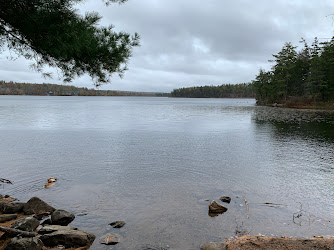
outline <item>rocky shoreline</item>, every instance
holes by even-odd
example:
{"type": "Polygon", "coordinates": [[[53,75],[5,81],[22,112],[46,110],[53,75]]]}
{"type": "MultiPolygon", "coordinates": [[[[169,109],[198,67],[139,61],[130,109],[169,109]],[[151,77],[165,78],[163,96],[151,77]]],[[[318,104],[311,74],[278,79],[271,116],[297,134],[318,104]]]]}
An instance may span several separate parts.
{"type": "Polygon", "coordinates": [[[200,250],[253,250],[264,249],[268,250],[289,249],[291,250],[296,249],[296,250],[327,249],[327,250],[334,249],[334,239],[315,238],[311,239],[282,238],[278,238],[259,236],[253,236],[245,235],[234,239],[230,239],[224,242],[210,242],[202,246],[200,250]]]}
{"type": "MultiPolygon", "coordinates": [[[[33,249],[42,250],[51,249],[79,249],[81,250],[90,248],[96,238],[94,234],[74,227],[68,226],[75,218],[74,214],[68,211],[60,209],[56,209],[37,197],[32,197],[28,202],[18,202],[14,197],[0,195],[0,248],[5,250],[20,249],[33,249]]],[[[239,237],[234,237],[224,242],[209,242],[200,247],[201,250],[220,250],[227,249],[231,250],[242,249],[334,249],[334,238],[326,239],[320,237],[309,239],[283,238],[275,238],[260,236],[255,236],[243,235],[239,237]]],[[[226,212],[229,209],[214,200],[209,203],[209,215],[214,217],[226,212]]],[[[114,234],[108,234],[99,239],[99,244],[114,245],[120,242],[121,236],[114,234]]],[[[116,221],[109,224],[112,228],[120,228],[125,225],[125,221],[116,221]]],[[[224,203],[230,203],[231,197],[224,196],[219,199],[224,203]]],[[[155,248],[149,247],[145,250],[157,249],[161,250],[163,248],[155,248]]],[[[244,203],[248,204],[246,198],[244,203]]]]}
{"type": "Polygon", "coordinates": [[[83,247],[87,249],[94,241],[96,237],[93,233],[80,230],[74,227],[69,227],[68,224],[72,222],[75,218],[74,214],[68,211],[60,209],[56,209],[37,197],[33,197],[26,203],[20,202],[16,202],[15,199],[9,196],[0,196],[0,246],[2,246],[4,250],[19,249],[45,249],[45,247],[61,249],[72,248],[79,248],[83,247]]]}

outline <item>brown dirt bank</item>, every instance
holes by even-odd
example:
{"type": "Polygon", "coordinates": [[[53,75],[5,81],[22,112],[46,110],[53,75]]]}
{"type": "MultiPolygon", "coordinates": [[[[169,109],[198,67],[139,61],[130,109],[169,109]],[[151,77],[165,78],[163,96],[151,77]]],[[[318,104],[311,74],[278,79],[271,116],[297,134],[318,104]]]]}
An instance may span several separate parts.
{"type": "Polygon", "coordinates": [[[274,238],[259,236],[246,236],[239,237],[235,239],[230,239],[223,243],[209,243],[204,245],[201,250],[235,250],[241,250],[266,249],[270,250],[283,249],[299,249],[303,250],[314,249],[334,249],[334,239],[315,238],[309,239],[283,238],[274,238]]]}

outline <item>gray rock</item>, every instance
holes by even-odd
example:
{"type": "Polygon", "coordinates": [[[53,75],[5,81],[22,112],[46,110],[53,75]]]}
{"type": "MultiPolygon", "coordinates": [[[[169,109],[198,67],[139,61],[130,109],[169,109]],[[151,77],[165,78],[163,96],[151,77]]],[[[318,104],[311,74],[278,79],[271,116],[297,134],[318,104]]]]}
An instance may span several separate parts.
{"type": "Polygon", "coordinates": [[[13,220],[17,218],[17,214],[7,214],[9,215],[5,214],[7,215],[0,215],[0,223],[2,223],[8,221],[13,220]]]}
{"type": "Polygon", "coordinates": [[[12,203],[6,203],[2,204],[2,213],[7,214],[12,214],[22,212],[24,207],[25,203],[19,202],[16,202],[12,203]]]}
{"type": "Polygon", "coordinates": [[[100,244],[110,245],[114,245],[120,242],[121,240],[121,236],[116,234],[109,234],[107,235],[106,235],[100,238],[99,241],[100,244]]]}
{"type": "Polygon", "coordinates": [[[218,203],[214,200],[210,202],[209,207],[209,212],[212,213],[223,213],[227,211],[228,209],[222,205],[218,203]]]}
{"type": "Polygon", "coordinates": [[[48,218],[46,219],[40,223],[42,224],[40,225],[51,225],[52,224],[51,219],[52,218],[48,218]]]}
{"type": "Polygon", "coordinates": [[[48,226],[43,226],[38,232],[38,234],[47,234],[52,233],[58,231],[74,230],[78,230],[77,229],[76,227],[72,227],[56,225],[46,225],[48,226]]]}
{"type": "Polygon", "coordinates": [[[2,249],[7,250],[41,250],[43,247],[43,243],[40,239],[36,238],[23,238],[15,237],[2,249]]]}
{"type": "Polygon", "coordinates": [[[5,204],[8,202],[0,201],[0,211],[2,214],[4,204],[5,204]]]}
{"type": "Polygon", "coordinates": [[[45,246],[51,247],[55,247],[59,245],[62,245],[68,248],[82,247],[91,245],[95,239],[95,235],[89,232],[78,230],[60,230],[47,234],[41,235],[40,238],[43,242],[45,246]]]}
{"type": "Polygon", "coordinates": [[[115,221],[109,224],[109,225],[113,227],[114,228],[122,228],[126,223],[123,221],[115,221]]]}
{"type": "Polygon", "coordinates": [[[23,210],[25,215],[26,214],[28,215],[35,214],[39,214],[47,212],[51,212],[55,211],[55,208],[54,208],[43,201],[37,197],[32,197],[24,206],[23,210]]]}
{"type": "Polygon", "coordinates": [[[222,202],[229,203],[231,202],[231,198],[227,196],[222,196],[220,199],[222,202]]]}
{"type": "Polygon", "coordinates": [[[74,220],[75,216],[74,214],[68,211],[64,210],[56,210],[52,213],[51,218],[51,220],[52,224],[66,226],[74,220]]]}
{"type": "Polygon", "coordinates": [[[39,220],[41,220],[45,219],[50,216],[50,212],[44,212],[46,213],[34,214],[33,217],[39,220]]]}
{"type": "Polygon", "coordinates": [[[211,242],[207,243],[200,248],[202,250],[223,250],[228,249],[226,244],[222,242],[211,242]]]}
{"type": "Polygon", "coordinates": [[[21,218],[13,223],[11,227],[17,229],[30,232],[36,231],[35,230],[39,225],[39,221],[35,218],[31,216],[27,217],[25,217],[21,218]]]}

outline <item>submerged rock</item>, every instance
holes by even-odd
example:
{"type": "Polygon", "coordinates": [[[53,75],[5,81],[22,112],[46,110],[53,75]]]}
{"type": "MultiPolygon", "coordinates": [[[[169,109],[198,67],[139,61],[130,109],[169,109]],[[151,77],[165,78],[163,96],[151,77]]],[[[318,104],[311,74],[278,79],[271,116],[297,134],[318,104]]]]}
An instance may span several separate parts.
{"type": "Polygon", "coordinates": [[[51,212],[55,211],[55,208],[54,208],[43,201],[37,197],[32,197],[24,206],[23,210],[25,215],[26,214],[28,215],[35,214],[39,214],[47,212],[51,212]]]}
{"type": "Polygon", "coordinates": [[[33,232],[39,225],[40,224],[38,220],[35,218],[31,216],[29,217],[27,217],[21,218],[13,223],[11,227],[17,229],[24,231],[33,232]]]}
{"type": "Polygon", "coordinates": [[[7,250],[39,250],[43,249],[43,243],[40,239],[36,238],[23,238],[15,237],[2,249],[7,250]]]}
{"type": "Polygon", "coordinates": [[[121,240],[119,235],[113,234],[109,234],[107,235],[106,235],[100,238],[99,241],[100,244],[110,245],[114,245],[120,242],[121,240]]]}
{"type": "Polygon", "coordinates": [[[231,202],[231,198],[227,196],[222,196],[220,199],[222,202],[229,203],[231,202]]]}
{"type": "Polygon", "coordinates": [[[212,213],[223,213],[227,211],[228,209],[224,206],[218,203],[214,200],[210,202],[209,207],[209,212],[212,213]]]}
{"type": "Polygon", "coordinates": [[[122,228],[126,223],[123,221],[115,221],[109,224],[109,225],[113,227],[114,228],[122,228]]]}
{"type": "Polygon", "coordinates": [[[0,215],[0,223],[1,223],[12,220],[16,219],[18,215],[16,214],[8,214],[4,215],[0,215]]]}
{"type": "Polygon", "coordinates": [[[146,245],[139,246],[135,249],[140,250],[168,250],[169,248],[169,246],[168,245],[164,246],[156,246],[149,244],[144,244],[146,245]]]}
{"type": "Polygon", "coordinates": [[[8,195],[0,195],[0,202],[6,202],[4,203],[10,202],[12,202],[18,199],[12,197],[8,195]]]}
{"type": "Polygon", "coordinates": [[[75,215],[72,213],[68,211],[64,210],[56,210],[52,213],[51,218],[51,223],[57,225],[67,226],[70,223],[75,219],[75,215]]]}

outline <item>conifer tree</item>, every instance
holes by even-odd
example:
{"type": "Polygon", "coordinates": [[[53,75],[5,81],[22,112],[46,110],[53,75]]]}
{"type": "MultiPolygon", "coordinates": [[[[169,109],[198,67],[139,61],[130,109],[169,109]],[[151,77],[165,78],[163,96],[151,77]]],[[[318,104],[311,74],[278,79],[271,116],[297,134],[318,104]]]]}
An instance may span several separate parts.
{"type": "MultiPolygon", "coordinates": [[[[139,45],[139,38],[138,34],[131,35],[124,32],[114,32],[112,24],[108,27],[101,27],[97,25],[101,18],[98,14],[93,12],[82,15],[78,14],[74,7],[78,3],[84,0],[0,0],[0,49],[5,49],[6,47],[29,60],[33,60],[33,68],[42,73],[45,66],[55,67],[61,70],[64,81],[70,81],[75,77],[80,76],[85,73],[89,74],[92,78],[96,86],[108,82],[113,74],[116,73],[122,76],[127,67],[127,63],[132,51],[132,48],[139,45]]],[[[108,4],[113,2],[120,3],[127,1],[125,0],[104,0],[108,4]]],[[[50,76],[49,74],[44,72],[45,76],[50,76]]]]}

